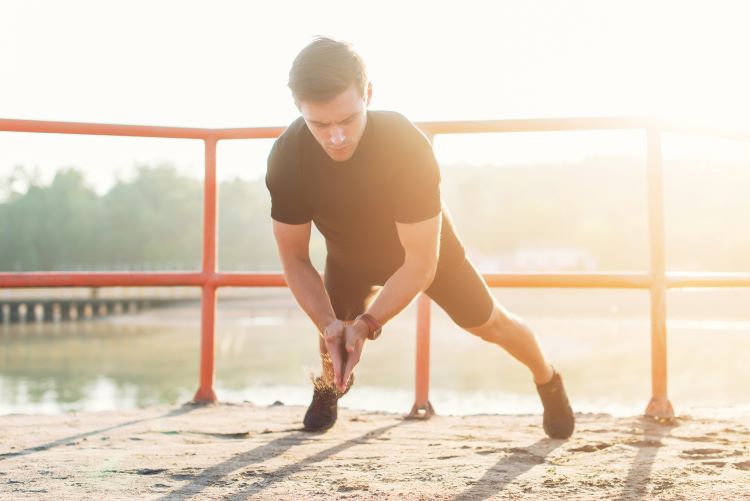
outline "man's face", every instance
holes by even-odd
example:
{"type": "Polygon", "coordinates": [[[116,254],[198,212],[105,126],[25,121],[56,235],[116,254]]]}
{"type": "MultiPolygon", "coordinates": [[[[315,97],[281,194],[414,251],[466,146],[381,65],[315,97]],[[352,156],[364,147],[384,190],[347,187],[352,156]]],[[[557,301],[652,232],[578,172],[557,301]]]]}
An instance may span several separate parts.
{"type": "Polygon", "coordinates": [[[303,101],[298,103],[299,109],[310,131],[329,157],[335,161],[344,161],[349,159],[354,153],[364,132],[366,124],[366,109],[371,99],[372,87],[368,83],[366,95],[362,97],[353,83],[339,95],[327,102],[319,102],[303,101]]]}

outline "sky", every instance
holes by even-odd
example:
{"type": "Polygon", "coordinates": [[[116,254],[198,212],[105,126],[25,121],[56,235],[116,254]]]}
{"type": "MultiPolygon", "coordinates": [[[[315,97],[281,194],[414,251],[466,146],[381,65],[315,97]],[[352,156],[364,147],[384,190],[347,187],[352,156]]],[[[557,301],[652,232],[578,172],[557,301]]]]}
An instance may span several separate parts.
{"type": "MultiPolygon", "coordinates": [[[[285,86],[292,59],[316,34],[351,42],[366,60],[374,91],[371,109],[395,109],[415,121],[655,114],[659,116],[750,131],[750,67],[748,63],[750,4],[742,1],[579,1],[387,1],[275,2],[166,0],[92,1],[0,0],[0,118],[129,124],[211,127],[285,126],[299,115],[285,86]]],[[[137,164],[175,163],[181,171],[200,177],[203,159],[199,141],[48,135],[0,132],[0,180],[16,165],[36,166],[45,181],[61,166],[80,166],[100,192],[118,176],[127,176],[137,164]]],[[[597,155],[643,154],[643,135],[631,132],[600,132],[437,137],[435,151],[442,163],[531,163],[597,155]]],[[[251,180],[263,174],[270,141],[232,141],[219,144],[219,178],[240,176],[251,180]]],[[[674,148],[720,150],[730,156],[750,156],[748,146],[674,138],[674,148]]]]}

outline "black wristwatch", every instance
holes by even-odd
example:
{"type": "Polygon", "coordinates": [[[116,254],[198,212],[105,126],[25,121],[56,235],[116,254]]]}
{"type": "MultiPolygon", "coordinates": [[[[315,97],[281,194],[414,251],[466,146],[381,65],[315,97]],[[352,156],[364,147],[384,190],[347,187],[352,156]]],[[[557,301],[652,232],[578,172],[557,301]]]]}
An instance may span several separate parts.
{"type": "Polygon", "coordinates": [[[374,340],[378,338],[382,331],[382,325],[371,315],[367,313],[363,313],[355,318],[355,320],[362,320],[366,324],[368,328],[368,332],[367,339],[374,340]]]}

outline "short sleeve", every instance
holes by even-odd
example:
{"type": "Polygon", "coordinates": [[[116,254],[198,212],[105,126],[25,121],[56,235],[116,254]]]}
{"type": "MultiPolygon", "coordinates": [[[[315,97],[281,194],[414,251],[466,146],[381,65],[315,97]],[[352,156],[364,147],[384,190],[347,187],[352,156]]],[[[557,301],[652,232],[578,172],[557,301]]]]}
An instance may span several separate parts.
{"type": "Polygon", "coordinates": [[[441,210],[440,182],[441,180],[439,166],[430,143],[426,136],[407,119],[402,117],[402,123],[398,124],[399,136],[395,142],[396,146],[393,151],[394,155],[389,183],[395,221],[403,223],[412,223],[422,221],[433,217],[439,214],[441,210]]]}
{"type": "Polygon", "coordinates": [[[286,150],[280,137],[274,144],[269,154],[265,181],[271,197],[271,217],[275,220],[289,224],[301,224],[309,222],[312,218],[312,212],[304,186],[304,182],[300,163],[293,161],[294,156],[286,150]]]}

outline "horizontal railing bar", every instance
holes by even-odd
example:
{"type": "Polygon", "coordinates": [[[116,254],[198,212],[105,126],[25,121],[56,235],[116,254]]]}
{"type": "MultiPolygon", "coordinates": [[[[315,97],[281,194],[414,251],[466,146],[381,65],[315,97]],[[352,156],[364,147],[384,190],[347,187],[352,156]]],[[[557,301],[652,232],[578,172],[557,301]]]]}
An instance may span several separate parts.
{"type": "Polygon", "coordinates": [[[199,272],[176,273],[168,272],[142,273],[120,272],[111,273],[93,272],[76,272],[72,273],[62,272],[25,272],[21,273],[0,273],[0,287],[13,288],[52,287],[95,287],[118,286],[200,286],[206,283],[211,278],[199,272]]]}
{"type": "MultiPolygon", "coordinates": [[[[147,273],[119,272],[115,273],[103,272],[34,272],[0,273],[0,287],[17,288],[40,287],[93,287],[164,286],[198,286],[209,284],[219,287],[286,287],[287,283],[282,272],[245,272],[204,274],[200,272],[157,272],[147,273]]],[[[596,288],[629,289],[648,289],[651,285],[651,278],[647,273],[633,272],[614,273],[482,273],[489,287],[570,288],[592,289],[596,288]]],[[[671,272],[666,275],[668,288],[700,287],[750,287],[750,273],[698,272],[671,272]]]]}
{"type": "Polygon", "coordinates": [[[274,139],[280,135],[285,129],[285,127],[279,126],[273,127],[262,127],[240,128],[209,129],[209,133],[213,137],[220,140],[245,139],[274,139]]]}
{"type": "MultiPolygon", "coordinates": [[[[643,129],[653,124],[653,119],[646,117],[626,117],[580,117],[525,119],[459,121],[442,121],[414,122],[417,126],[423,130],[432,134],[448,134],[471,133],[557,131],[576,130],[621,129],[643,129]]],[[[283,132],[284,127],[270,127],[262,129],[258,128],[214,129],[210,131],[213,136],[219,139],[237,139],[258,138],[262,137],[273,138],[283,132]]]]}
{"type": "MultiPolygon", "coordinates": [[[[157,286],[162,285],[185,286],[196,286],[211,284],[217,287],[283,287],[288,286],[282,272],[253,272],[204,274],[199,272],[189,273],[117,273],[83,272],[72,273],[62,272],[23,272],[21,273],[0,273],[0,287],[19,288],[32,287],[95,286],[157,286]]],[[[646,288],[650,285],[648,275],[641,273],[560,273],[556,274],[538,273],[508,273],[504,274],[483,274],[489,285],[495,287],[579,287],[646,288]]]]}
{"type": "MultiPolygon", "coordinates": [[[[262,287],[287,287],[287,283],[282,272],[270,272],[264,273],[246,272],[244,273],[219,273],[214,276],[213,281],[217,287],[251,287],[255,286],[262,287]]],[[[324,277],[321,273],[321,279],[324,277]]]]}
{"type": "Polygon", "coordinates": [[[703,288],[716,287],[720,288],[729,287],[750,287],[750,273],[726,272],[673,272],[666,275],[668,288],[685,288],[690,287],[703,288]]]}
{"type": "Polygon", "coordinates": [[[649,274],[634,272],[626,272],[622,273],[500,273],[482,273],[489,287],[511,287],[548,288],[649,288],[651,281],[649,274]]]}
{"type": "Polygon", "coordinates": [[[0,287],[10,288],[57,287],[79,287],[160,286],[201,286],[208,284],[218,287],[246,286],[251,287],[284,287],[288,286],[282,272],[217,273],[211,274],[205,274],[201,272],[147,272],[143,273],[123,272],[27,272],[13,273],[1,272],[0,277],[0,287]]]}
{"type": "MultiPolygon", "coordinates": [[[[204,274],[200,272],[151,272],[143,273],[121,272],[23,272],[15,273],[1,272],[0,277],[0,287],[11,288],[56,287],[156,286],[199,286],[210,284],[216,287],[286,287],[287,283],[282,272],[247,272],[204,274]]],[[[608,273],[522,273],[482,273],[489,287],[532,288],[593,288],[648,289],[652,283],[648,273],[632,272],[608,273]]],[[[750,287],[750,273],[712,272],[670,272],[665,275],[667,288],[697,288],[750,287]]]]}
{"type": "MultiPolygon", "coordinates": [[[[576,117],[459,121],[439,121],[415,122],[418,127],[432,134],[490,133],[505,132],[543,132],[583,130],[628,129],[644,129],[648,127],[656,127],[668,132],[687,133],[743,141],[750,141],[750,132],[697,126],[670,120],[662,120],[645,116],[616,116],[612,117],[576,117]]],[[[272,139],[277,137],[285,130],[284,126],[232,128],[194,128],[159,126],[109,124],[92,123],[7,119],[0,119],[0,131],[72,134],[195,139],[206,139],[210,137],[217,139],[272,139]]]]}
{"type": "MultiPolygon", "coordinates": [[[[136,125],[127,125],[8,119],[0,119],[0,131],[50,133],[174,138],[203,139],[210,137],[218,139],[251,139],[274,138],[281,134],[286,127],[273,127],[225,128],[215,129],[136,125]]],[[[651,125],[651,119],[644,117],[570,117],[564,118],[515,119],[497,120],[415,122],[418,127],[433,134],[456,133],[555,131],[574,130],[619,129],[644,128],[651,125]]]]}
{"type": "Polygon", "coordinates": [[[169,138],[192,139],[204,139],[211,135],[211,129],[157,126],[129,125],[67,122],[4,119],[0,119],[0,131],[19,132],[46,133],[93,135],[169,138]]]}
{"type": "Polygon", "coordinates": [[[521,119],[462,121],[416,122],[418,127],[433,134],[454,134],[500,132],[545,132],[581,130],[614,129],[644,129],[653,125],[653,118],[634,116],[630,117],[622,116],[620,117],[574,117],[521,119]]]}

